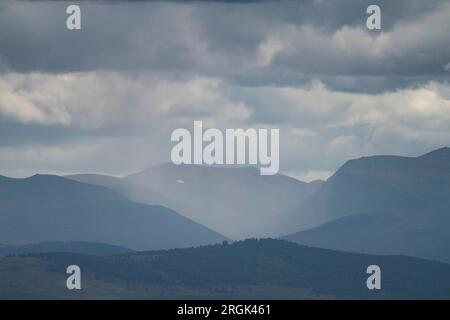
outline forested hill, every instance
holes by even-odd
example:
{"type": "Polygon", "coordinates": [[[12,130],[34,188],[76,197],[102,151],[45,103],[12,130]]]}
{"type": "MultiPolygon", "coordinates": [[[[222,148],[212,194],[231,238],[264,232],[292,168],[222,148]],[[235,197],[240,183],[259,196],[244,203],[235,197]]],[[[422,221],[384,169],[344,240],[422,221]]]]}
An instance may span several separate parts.
{"type": "Polygon", "coordinates": [[[380,256],[348,253],[307,247],[280,240],[265,239],[261,240],[249,240],[228,244],[206,246],[194,248],[135,253],[105,257],[99,257],[76,254],[43,254],[4,258],[0,259],[0,297],[55,298],[243,298],[293,298],[354,298],[371,299],[450,298],[450,265],[442,263],[401,256],[380,256]],[[66,289],[66,267],[73,264],[79,265],[82,271],[83,287],[82,291],[70,291],[66,289]],[[382,290],[367,290],[367,267],[374,264],[379,265],[382,273],[382,290]]]}

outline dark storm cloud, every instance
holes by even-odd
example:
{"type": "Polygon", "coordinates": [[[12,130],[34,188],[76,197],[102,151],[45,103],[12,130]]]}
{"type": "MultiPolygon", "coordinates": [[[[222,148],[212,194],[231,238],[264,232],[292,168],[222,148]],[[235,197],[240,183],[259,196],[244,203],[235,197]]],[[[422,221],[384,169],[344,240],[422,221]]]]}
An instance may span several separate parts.
{"type": "Polygon", "coordinates": [[[0,12],[0,65],[5,69],[21,72],[37,71],[50,72],[67,72],[105,69],[125,71],[152,70],[165,73],[212,76],[240,80],[240,84],[255,85],[271,83],[277,85],[300,85],[309,79],[315,78],[338,90],[377,92],[409,86],[433,76],[436,80],[449,75],[444,69],[450,59],[450,36],[448,32],[450,13],[449,5],[444,1],[426,1],[410,0],[377,2],[382,8],[382,32],[365,30],[366,8],[372,2],[355,0],[343,1],[306,0],[302,1],[206,1],[202,2],[104,1],[81,1],[82,13],[82,31],[68,31],[65,27],[65,9],[68,2],[40,1],[31,3],[26,1],[8,1],[0,12]],[[384,82],[383,77],[393,77],[384,82]]]}

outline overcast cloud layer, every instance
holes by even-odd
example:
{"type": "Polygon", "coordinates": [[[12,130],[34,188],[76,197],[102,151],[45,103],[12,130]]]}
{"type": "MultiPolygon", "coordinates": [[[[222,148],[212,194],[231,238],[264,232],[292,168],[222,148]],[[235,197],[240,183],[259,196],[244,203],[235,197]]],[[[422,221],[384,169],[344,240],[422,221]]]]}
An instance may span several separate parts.
{"type": "Polygon", "coordinates": [[[3,1],[0,9],[0,174],[23,177],[37,172],[69,173],[80,172],[99,172],[119,175],[142,169],[153,164],[170,160],[170,132],[177,127],[192,128],[192,120],[203,120],[207,126],[223,128],[252,127],[280,127],[281,171],[308,180],[324,178],[350,158],[374,154],[417,155],[450,143],[450,3],[446,1],[378,1],[382,10],[382,31],[368,31],[365,26],[367,1],[269,1],[236,3],[212,2],[162,2],[82,1],[82,31],[68,31],[65,26],[67,2],[52,2],[3,1]]]}

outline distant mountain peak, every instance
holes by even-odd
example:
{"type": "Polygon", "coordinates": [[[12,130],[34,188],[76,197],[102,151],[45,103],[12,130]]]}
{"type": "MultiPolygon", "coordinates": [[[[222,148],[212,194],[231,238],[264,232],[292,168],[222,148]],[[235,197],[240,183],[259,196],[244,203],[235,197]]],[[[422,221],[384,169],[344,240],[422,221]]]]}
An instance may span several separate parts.
{"type": "Polygon", "coordinates": [[[405,163],[409,163],[413,162],[417,159],[415,158],[401,156],[389,155],[377,155],[373,156],[361,157],[356,159],[352,159],[345,162],[343,166],[338,169],[334,176],[337,174],[349,172],[365,172],[375,170],[379,170],[382,168],[390,168],[388,169],[403,167],[405,163]]]}
{"type": "Polygon", "coordinates": [[[131,174],[125,177],[130,177],[153,172],[164,170],[173,172],[175,171],[184,172],[188,171],[195,172],[246,172],[250,174],[259,174],[259,169],[255,167],[246,165],[233,166],[221,165],[209,165],[201,164],[203,165],[185,164],[181,164],[177,165],[171,162],[167,162],[165,163],[161,163],[147,168],[138,172],[131,174]]]}
{"type": "Polygon", "coordinates": [[[450,148],[448,147],[443,147],[427,153],[419,157],[419,158],[424,159],[449,159],[450,161],[450,148]]]}
{"type": "Polygon", "coordinates": [[[26,178],[23,179],[26,180],[54,180],[52,181],[59,180],[61,181],[66,180],[66,179],[60,176],[47,174],[35,174],[26,178]]]}

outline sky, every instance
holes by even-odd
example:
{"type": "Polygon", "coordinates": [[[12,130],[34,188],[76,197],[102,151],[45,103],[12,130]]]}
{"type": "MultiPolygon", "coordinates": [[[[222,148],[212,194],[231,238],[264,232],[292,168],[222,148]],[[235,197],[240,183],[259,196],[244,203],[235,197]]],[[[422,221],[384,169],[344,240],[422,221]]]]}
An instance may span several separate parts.
{"type": "Polygon", "coordinates": [[[170,160],[170,133],[177,128],[192,129],[194,120],[202,120],[205,127],[224,128],[280,128],[280,172],[304,180],[325,179],[349,159],[379,154],[416,156],[450,144],[450,1],[420,0],[374,1],[357,0],[247,1],[5,1],[0,2],[0,175],[23,177],[39,173],[71,174],[85,172],[124,175],[170,160]],[[82,10],[81,31],[71,31],[66,28],[66,6],[77,2],[82,10]],[[368,30],[366,8],[375,2],[381,7],[382,30],[368,30]]]}

